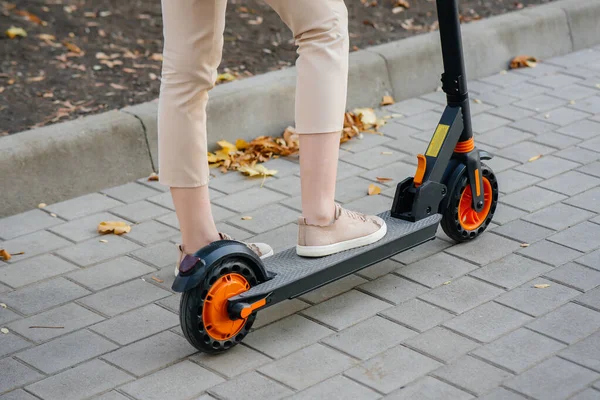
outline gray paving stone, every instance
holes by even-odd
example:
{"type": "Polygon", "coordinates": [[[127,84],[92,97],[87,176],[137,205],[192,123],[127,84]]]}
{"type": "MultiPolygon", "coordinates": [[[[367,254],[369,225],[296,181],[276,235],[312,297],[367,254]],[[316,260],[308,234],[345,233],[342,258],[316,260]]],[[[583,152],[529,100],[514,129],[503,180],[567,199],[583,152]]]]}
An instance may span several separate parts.
{"type": "Polygon", "coordinates": [[[206,389],[214,385],[224,382],[223,378],[189,361],[184,361],[125,385],[120,389],[125,393],[137,399],[144,400],[163,400],[161,399],[183,400],[199,394],[206,389]]]}
{"type": "Polygon", "coordinates": [[[600,137],[592,139],[591,139],[584,142],[579,145],[580,146],[587,149],[597,152],[600,152],[600,137]]]}
{"type": "Polygon", "coordinates": [[[555,156],[572,161],[579,163],[588,163],[600,159],[600,153],[574,146],[568,149],[562,150],[558,152],[554,153],[555,156]]]}
{"type": "Polygon", "coordinates": [[[600,162],[598,161],[591,163],[592,164],[585,165],[578,169],[578,171],[597,177],[600,177],[600,162]]]}
{"type": "Polygon", "coordinates": [[[589,267],[598,270],[600,270],[600,249],[599,249],[575,260],[578,263],[589,267]]]}
{"type": "Polygon", "coordinates": [[[534,118],[525,118],[527,119],[520,120],[509,125],[509,126],[518,130],[538,135],[554,131],[555,129],[559,128],[559,126],[548,122],[539,120],[534,118]]]}
{"type": "Polygon", "coordinates": [[[290,400],[302,400],[325,399],[351,399],[372,400],[380,398],[380,394],[345,377],[340,375],[338,375],[322,382],[287,398],[290,400]]]}
{"type": "Polygon", "coordinates": [[[600,179],[575,171],[570,171],[538,184],[541,187],[546,188],[561,193],[572,196],[580,193],[600,185],[600,179]]]}
{"type": "Polygon", "coordinates": [[[143,338],[147,337],[176,326],[180,323],[177,315],[154,304],[150,304],[141,308],[115,317],[90,327],[91,330],[104,336],[122,345],[126,345],[143,338]]]}
{"type": "Polygon", "coordinates": [[[229,378],[255,369],[271,361],[270,358],[246,346],[239,345],[232,348],[218,357],[209,354],[199,353],[190,357],[191,360],[203,366],[219,373],[229,378]]]}
{"type": "Polygon", "coordinates": [[[471,261],[481,265],[484,265],[499,259],[511,253],[520,247],[519,243],[491,233],[487,233],[478,237],[476,241],[472,241],[453,246],[445,250],[448,253],[471,261]]]}
{"type": "Polygon", "coordinates": [[[303,314],[313,319],[339,330],[343,329],[368,318],[385,309],[391,305],[373,297],[354,290],[352,290],[343,294],[306,309],[302,311],[303,314]]]}
{"type": "Polygon", "coordinates": [[[535,156],[542,155],[547,155],[556,150],[552,148],[535,142],[526,141],[524,142],[518,143],[507,147],[497,152],[498,155],[521,163],[526,163],[530,159],[535,156]]]}
{"type": "Polygon", "coordinates": [[[555,66],[548,64],[540,63],[534,68],[525,68],[514,71],[517,73],[527,75],[533,77],[539,77],[556,75],[558,73],[565,71],[565,69],[559,66],[555,66]]]}
{"type": "Polygon", "coordinates": [[[49,212],[57,214],[59,217],[70,220],[107,210],[124,204],[99,193],[93,193],[47,206],[45,209],[49,212]]]}
{"type": "MultiPolygon", "coordinates": [[[[73,303],[69,303],[65,305],[28,318],[20,319],[9,324],[8,328],[33,341],[38,342],[42,342],[53,338],[79,329],[103,320],[101,316],[73,303]],[[39,328],[29,328],[33,326],[38,326],[42,327],[46,326],[59,326],[63,329],[39,328]]],[[[2,311],[0,308],[0,316],[2,311]]]]}
{"type": "Polygon", "coordinates": [[[548,271],[552,270],[552,266],[514,254],[510,254],[502,259],[487,265],[477,270],[470,273],[470,275],[502,287],[507,289],[511,289],[524,283],[548,271]]]}
{"type": "Polygon", "coordinates": [[[574,100],[576,101],[594,95],[597,91],[578,84],[571,85],[565,86],[547,93],[550,95],[567,100],[574,100]]]}
{"type": "Polygon", "coordinates": [[[150,181],[147,177],[142,178],[138,179],[135,181],[143,185],[161,192],[167,192],[169,191],[169,187],[165,185],[164,185],[158,181],[150,181]]]}
{"type": "Polygon", "coordinates": [[[264,366],[258,369],[258,371],[297,390],[304,389],[332,376],[336,375],[350,367],[355,363],[355,361],[339,352],[318,344],[314,344],[310,346],[264,366]]]}
{"type": "Polygon", "coordinates": [[[484,393],[497,386],[504,380],[513,376],[509,373],[470,356],[463,356],[449,365],[443,367],[433,372],[433,375],[479,395],[484,393]]]}
{"type": "Polygon", "coordinates": [[[101,193],[105,194],[124,203],[132,203],[155,195],[159,193],[158,191],[154,190],[147,186],[134,182],[114,187],[101,191],[101,193]]]}
{"type": "Polygon", "coordinates": [[[129,234],[127,234],[128,239],[132,240],[143,245],[151,244],[163,240],[165,240],[179,233],[180,232],[164,224],[154,221],[147,221],[142,223],[141,223],[134,226],[129,234]]]}
{"type": "Polygon", "coordinates": [[[445,309],[458,313],[462,313],[481,304],[487,302],[504,292],[500,289],[469,277],[463,277],[447,285],[441,286],[431,291],[420,296],[419,298],[426,301],[437,305],[445,309]]]}
{"type": "Polygon", "coordinates": [[[485,343],[490,342],[510,331],[515,329],[530,321],[532,318],[524,314],[493,302],[489,302],[482,305],[461,315],[457,316],[443,324],[444,326],[474,339],[485,343]]]}
{"type": "Polygon", "coordinates": [[[252,329],[256,329],[288,316],[309,307],[310,305],[298,299],[291,299],[277,304],[259,312],[252,329]]]}
{"type": "Polygon", "coordinates": [[[86,330],[76,332],[26,350],[17,354],[16,357],[47,374],[53,374],[59,371],[113,350],[119,347],[115,344],[93,333],[86,330]]]}
{"type": "Polygon", "coordinates": [[[596,332],[579,342],[569,346],[558,354],[559,356],[566,359],[594,370],[600,373],[600,332],[596,332]]]}
{"type": "Polygon", "coordinates": [[[155,267],[160,268],[170,265],[174,265],[177,261],[178,253],[176,246],[172,243],[168,242],[161,242],[161,243],[151,246],[139,249],[130,253],[132,255],[155,267]]]}
{"type": "Polygon", "coordinates": [[[100,213],[80,218],[49,228],[48,230],[72,241],[77,242],[82,242],[82,241],[101,236],[97,230],[99,223],[105,221],[123,221],[122,218],[107,212],[102,212],[100,213]]]}
{"type": "MultiPolygon", "coordinates": [[[[356,138],[350,141],[346,142],[339,147],[342,149],[354,153],[358,153],[369,149],[378,146],[385,145],[392,140],[390,137],[387,137],[382,134],[363,133],[363,135],[356,138]]],[[[397,126],[400,124],[392,124],[397,126]]]]}
{"type": "Polygon", "coordinates": [[[171,193],[170,192],[166,192],[166,193],[157,194],[157,195],[147,198],[148,201],[152,203],[156,204],[162,207],[167,208],[174,211],[175,209],[171,193]]]}
{"type": "Polygon", "coordinates": [[[129,220],[133,222],[138,223],[161,216],[162,215],[169,213],[170,210],[147,201],[141,201],[110,209],[110,212],[121,217],[129,220]]]}
{"type": "Polygon", "coordinates": [[[525,216],[527,214],[526,212],[507,205],[505,204],[499,203],[494,214],[493,221],[494,222],[501,225],[505,224],[509,222],[525,216]]]}
{"type": "Polygon", "coordinates": [[[265,188],[254,188],[246,190],[227,196],[217,199],[214,202],[219,205],[238,212],[243,213],[263,207],[269,204],[283,200],[287,197],[284,195],[265,188]]]}
{"type": "MultiPolygon", "coordinates": [[[[420,97],[421,98],[430,101],[435,102],[439,104],[446,105],[446,97],[445,93],[441,90],[441,87],[438,87],[436,90],[420,97]]],[[[473,85],[473,83],[469,83],[469,90],[471,90],[471,85],[473,85]]]]}
{"type": "Polygon", "coordinates": [[[89,294],[90,292],[82,287],[63,278],[59,277],[51,280],[45,281],[16,290],[11,292],[0,294],[0,302],[7,304],[10,307],[26,315],[35,314],[48,309],[57,305],[65,303],[89,294]]]}
{"type": "Polygon", "coordinates": [[[337,181],[345,179],[349,177],[358,175],[361,173],[366,171],[366,169],[347,163],[340,160],[338,163],[337,181]]]}
{"type": "Polygon", "coordinates": [[[595,400],[599,398],[600,396],[600,392],[591,388],[589,388],[581,392],[570,398],[572,400],[595,400]]]}
{"type": "MultiPolygon", "coordinates": [[[[221,175],[217,178],[210,181],[210,185],[211,187],[227,194],[231,194],[248,189],[256,188],[260,188],[263,183],[263,178],[250,178],[238,172],[228,172],[227,174],[221,175]]],[[[281,177],[279,170],[277,175],[281,177]]],[[[216,200],[216,198],[211,198],[211,200],[216,200]]]]}
{"type": "Polygon", "coordinates": [[[546,76],[540,77],[531,81],[531,83],[538,85],[547,87],[555,89],[566,86],[574,84],[582,80],[581,79],[571,76],[563,74],[557,73],[546,76]]]}
{"type": "Polygon", "coordinates": [[[484,113],[476,115],[472,118],[473,130],[477,133],[485,133],[505,125],[509,125],[512,121],[508,119],[489,114],[490,113],[484,113]]]}
{"type": "Polygon", "coordinates": [[[122,237],[114,235],[106,235],[103,240],[107,242],[102,242],[98,239],[94,238],[81,243],[64,248],[56,252],[60,256],[80,266],[87,266],[116,257],[140,248],[140,246],[122,237]]]}
{"type": "Polygon", "coordinates": [[[182,359],[196,352],[196,350],[182,337],[169,331],[166,331],[161,333],[131,344],[102,357],[105,360],[137,376],[146,374],[173,363],[178,360],[182,359]]]}
{"type": "Polygon", "coordinates": [[[429,287],[435,287],[461,276],[477,268],[476,265],[469,263],[447,254],[443,253],[439,253],[412,264],[399,268],[398,273],[403,276],[429,287]]]}
{"type": "Polygon", "coordinates": [[[562,203],[557,203],[534,213],[524,216],[523,219],[548,228],[556,230],[561,230],[577,224],[588,219],[594,215],[593,213],[562,203]]]}
{"type": "Polygon", "coordinates": [[[69,279],[73,280],[82,285],[94,291],[100,290],[126,281],[154,271],[154,269],[136,260],[129,257],[119,257],[119,258],[84,269],[80,269],[68,275],[69,279]]]}
{"type": "Polygon", "coordinates": [[[409,339],[405,341],[406,345],[428,355],[445,363],[451,362],[456,359],[479,346],[479,344],[471,340],[450,331],[442,327],[435,327],[415,337],[409,339]]]}
{"type": "Polygon", "coordinates": [[[447,248],[451,246],[451,244],[443,240],[434,240],[423,244],[417,247],[403,252],[391,258],[396,261],[402,262],[404,264],[409,264],[418,261],[442,251],[447,248]]]}
{"type": "Polygon", "coordinates": [[[345,204],[344,207],[351,210],[356,211],[370,215],[374,214],[378,214],[385,211],[388,211],[391,207],[393,200],[391,198],[379,195],[372,196],[366,196],[357,200],[345,204]]]}
{"type": "Polygon", "coordinates": [[[597,188],[591,189],[585,192],[571,198],[565,201],[567,203],[571,205],[592,211],[600,214],[600,187],[597,188]]]}
{"type": "Polygon", "coordinates": [[[14,353],[21,350],[31,346],[31,343],[21,338],[13,333],[9,331],[9,333],[0,335],[0,357],[3,357],[9,354],[14,353]]]}
{"type": "Polygon", "coordinates": [[[570,247],[583,252],[588,252],[600,247],[600,241],[597,240],[600,236],[600,226],[586,221],[569,228],[549,237],[547,240],[570,247]]]}
{"type": "Polygon", "coordinates": [[[428,112],[421,113],[417,115],[406,118],[402,118],[399,122],[410,127],[415,128],[421,131],[430,130],[434,129],[437,125],[441,116],[441,112],[431,111],[426,111],[428,112]]]}
{"type": "Polygon", "coordinates": [[[526,398],[522,396],[506,389],[501,387],[499,387],[483,396],[479,397],[479,399],[486,400],[523,400],[526,398]]]}
{"type": "Polygon", "coordinates": [[[407,339],[417,335],[415,331],[406,328],[400,325],[378,316],[375,316],[369,319],[351,327],[345,329],[322,340],[322,342],[331,346],[359,359],[366,360],[399,344],[407,339]]]}
{"type": "Polygon", "coordinates": [[[248,215],[242,215],[252,217],[252,220],[243,220],[241,215],[234,217],[228,220],[229,223],[249,231],[256,233],[262,233],[276,228],[280,226],[297,220],[299,213],[279,204],[272,204],[249,213],[248,215]]]}
{"type": "Polygon", "coordinates": [[[98,397],[95,397],[94,400],[128,400],[128,397],[126,397],[122,394],[118,392],[114,391],[112,391],[98,397]]]}
{"type": "Polygon", "coordinates": [[[358,153],[342,156],[341,159],[346,162],[367,169],[372,169],[396,162],[408,156],[403,153],[384,146],[378,146],[358,153]]]}
{"type": "Polygon", "coordinates": [[[240,393],[244,393],[243,397],[252,400],[267,399],[280,399],[293,393],[293,391],[282,385],[253,371],[235,378],[229,381],[223,383],[211,389],[210,392],[219,398],[225,400],[234,400],[240,398],[240,393]],[[252,387],[252,391],[247,389],[252,387]]]}
{"type": "Polygon", "coordinates": [[[113,316],[168,296],[172,293],[161,289],[152,284],[145,282],[140,279],[139,279],[101,291],[79,300],[81,304],[98,311],[106,315],[113,316]]]}
{"type": "Polygon", "coordinates": [[[13,254],[24,252],[24,254],[16,255],[8,262],[8,264],[13,263],[42,254],[70,245],[70,242],[58,236],[46,231],[38,231],[33,233],[15,238],[2,243],[2,247],[10,253],[13,254]]]}
{"type": "Polygon", "coordinates": [[[577,65],[588,64],[597,61],[600,55],[597,54],[594,50],[590,49],[585,49],[565,55],[551,58],[544,62],[560,66],[568,67],[567,71],[571,70],[573,66],[577,65]]]}
{"type": "Polygon", "coordinates": [[[51,254],[46,255],[26,260],[0,268],[0,282],[13,287],[17,288],[65,273],[70,271],[77,270],[77,267],[51,254]]]}
{"type": "Polygon", "coordinates": [[[581,140],[565,135],[552,132],[548,132],[537,136],[532,141],[539,143],[559,149],[565,149],[577,144],[581,142],[581,140]]]}
{"type": "Polygon", "coordinates": [[[521,328],[502,337],[491,343],[485,345],[472,352],[475,356],[488,360],[497,365],[505,368],[517,374],[522,372],[544,359],[566,347],[565,345],[549,338],[527,329],[521,328]]]}
{"type": "Polygon", "coordinates": [[[367,280],[357,275],[350,275],[345,277],[314,290],[299,297],[301,300],[316,304],[348,291],[361,284],[367,282],[367,280]]]}
{"type": "Polygon", "coordinates": [[[357,272],[357,276],[358,275],[367,279],[373,280],[389,273],[397,269],[403,265],[391,259],[387,259],[357,272]]]}
{"type": "MultiPolygon", "coordinates": [[[[566,104],[568,102],[565,100],[543,94],[537,96],[531,97],[520,101],[513,104],[518,107],[523,108],[537,112],[546,112],[566,104]]],[[[527,117],[531,115],[526,115],[527,117]]]]}
{"type": "Polygon", "coordinates": [[[498,173],[516,166],[519,165],[517,162],[501,157],[495,155],[493,159],[490,160],[486,160],[486,164],[494,170],[494,172],[498,173]]]}
{"type": "MultiPolygon", "coordinates": [[[[494,90],[490,90],[482,93],[478,93],[473,97],[483,102],[483,104],[489,104],[493,106],[500,107],[507,105],[516,101],[518,101],[518,97],[509,96],[501,94],[494,90]]],[[[470,87],[468,91],[471,91],[470,87]]]]}
{"type": "MultiPolygon", "coordinates": [[[[224,222],[218,222],[216,225],[218,231],[223,232],[228,234],[236,240],[245,240],[251,237],[253,234],[245,230],[236,227],[224,222]]],[[[177,238],[177,243],[181,243],[182,241],[179,235],[177,238]]],[[[254,240],[254,242],[260,241],[262,240],[254,240]]],[[[274,247],[270,242],[265,242],[270,244],[274,247]]],[[[270,234],[270,232],[267,232],[266,235],[270,234]]],[[[290,224],[296,226],[297,231],[297,226],[293,224],[290,224]]],[[[288,245],[286,248],[291,246],[288,245]]]]}
{"type": "Polygon", "coordinates": [[[590,116],[590,114],[570,108],[566,107],[562,107],[553,110],[549,112],[538,115],[534,118],[542,120],[558,125],[562,126],[566,126],[576,121],[584,119],[590,116]]]}
{"type": "Polygon", "coordinates": [[[385,400],[423,400],[436,399],[459,400],[473,399],[473,396],[459,389],[432,377],[426,376],[426,377],[399,389],[384,397],[385,400]]]}
{"type": "Polygon", "coordinates": [[[528,247],[522,249],[517,252],[528,257],[556,266],[562,265],[579,257],[583,254],[577,251],[560,245],[546,240],[537,242],[528,247]]]}
{"type": "Polygon", "coordinates": [[[76,400],[86,398],[105,391],[111,388],[127,382],[131,380],[131,376],[120,370],[101,361],[96,359],[86,363],[52,376],[26,387],[27,390],[45,400],[76,400]],[[85,385],[81,384],[85,381],[85,385]]]}
{"type": "Polygon", "coordinates": [[[385,110],[394,113],[399,113],[406,116],[411,116],[425,112],[433,109],[439,106],[438,104],[428,101],[417,98],[405,100],[396,103],[392,105],[385,107],[385,110]]]}
{"type": "Polygon", "coordinates": [[[600,123],[599,123],[585,119],[584,120],[578,121],[570,125],[564,127],[556,131],[571,136],[584,140],[589,139],[598,136],[600,133],[600,123]]]}
{"type": "Polygon", "coordinates": [[[567,302],[580,293],[575,290],[559,284],[549,281],[545,279],[537,278],[499,297],[496,301],[500,303],[534,316],[539,316],[567,302]],[[536,288],[533,286],[541,284],[549,284],[550,286],[546,288],[536,288]]]}
{"type": "Polygon", "coordinates": [[[522,83],[509,86],[497,92],[499,94],[511,96],[523,99],[535,96],[550,91],[549,88],[531,84],[526,82],[522,82],[522,83]]]}
{"type": "Polygon", "coordinates": [[[567,196],[563,195],[538,187],[528,187],[528,188],[512,193],[503,197],[501,201],[515,207],[531,212],[533,212],[560,201],[567,199],[567,196]]]}
{"type": "Polygon", "coordinates": [[[413,176],[416,170],[415,166],[408,164],[405,162],[398,162],[363,173],[361,176],[374,182],[383,188],[386,186],[391,187],[396,187],[399,182],[409,176],[413,176]],[[391,178],[393,181],[381,183],[377,182],[377,177],[391,178]]]}
{"type": "Polygon", "coordinates": [[[583,306],[571,303],[568,303],[529,324],[528,328],[569,344],[572,344],[593,333],[600,328],[600,313],[583,306]]]}
{"type": "Polygon", "coordinates": [[[20,389],[13,391],[6,394],[2,396],[0,396],[0,400],[37,400],[37,398],[26,392],[23,390],[20,389]]]}
{"type": "Polygon", "coordinates": [[[2,370],[2,374],[0,374],[0,393],[7,392],[18,387],[43,378],[43,375],[15,360],[9,357],[0,360],[0,370],[2,370]]]}
{"type": "Polygon", "coordinates": [[[472,81],[468,82],[468,86],[469,92],[480,94],[486,93],[495,92],[500,89],[500,85],[497,85],[488,83],[478,80],[474,81],[472,81]]]}
{"type": "Polygon", "coordinates": [[[584,368],[556,357],[553,357],[534,367],[520,375],[504,383],[505,386],[519,392],[537,399],[551,400],[556,399],[563,399],[583,388],[597,379],[600,375],[584,368]]]}
{"type": "MultiPolygon", "coordinates": [[[[265,168],[270,169],[277,170],[277,177],[284,177],[295,174],[297,172],[299,172],[299,167],[298,163],[292,161],[292,159],[279,158],[277,159],[272,159],[264,163],[265,168]]],[[[248,179],[247,177],[244,178],[248,179]]]]}
{"type": "Polygon", "coordinates": [[[345,375],[365,385],[387,394],[399,388],[442,365],[438,362],[421,354],[400,345],[386,351],[378,356],[366,361],[344,373],[345,375]]]}
{"type": "Polygon", "coordinates": [[[551,177],[575,168],[579,166],[577,163],[552,156],[543,157],[533,162],[527,163],[516,168],[516,170],[527,173],[547,179],[551,177]]]}
{"type": "Polygon", "coordinates": [[[563,284],[583,291],[587,291],[600,285],[600,271],[599,271],[573,263],[569,263],[553,270],[545,274],[546,277],[552,280],[559,282],[563,284]]]}
{"type": "Polygon", "coordinates": [[[504,87],[516,85],[523,83],[531,78],[530,77],[522,75],[517,74],[513,72],[514,73],[502,73],[496,74],[479,80],[482,82],[499,86],[504,87]]]}
{"type": "Polygon", "coordinates": [[[514,240],[529,244],[541,240],[554,233],[554,231],[522,220],[515,220],[493,229],[493,232],[514,240]]]}
{"type": "MultiPolygon", "coordinates": [[[[287,249],[297,244],[298,231],[298,227],[294,222],[264,233],[255,236],[248,240],[248,242],[257,243],[257,242],[268,243],[273,248],[276,253],[287,249]]],[[[236,239],[241,240],[245,240],[237,235],[236,234],[236,239]]]]}
{"type": "Polygon", "coordinates": [[[309,345],[335,332],[327,328],[299,315],[293,315],[264,327],[258,329],[245,339],[245,344],[273,358],[280,358],[285,356],[309,345]]]}
{"type": "Polygon", "coordinates": [[[499,188],[502,193],[511,193],[515,191],[534,185],[542,180],[537,177],[514,170],[507,170],[501,172],[496,175],[500,183],[499,188]]]}
{"type": "Polygon", "coordinates": [[[427,287],[420,285],[394,275],[390,274],[364,284],[359,287],[362,291],[367,292],[374,296],[385,300],[394,304],[399,304],[410,299],[414,298],[427,291],[427,287]]]}
{"type": "Polygon", "coordinates": [[[268,188],[290,196],[300,195],[301,191],[301,181],[299,176],[293,175],[278,179],[272,179],[264,185],[268,188]]]}
{"type": "Polygon", "coordinates": [[[404,137],[387,143],[386,142],[386,146],[391,148],[395,150],[401,151],[411,156],[406,160],[409,162],[416,159],[416,154],[425,154],[428,144],[421,140],[415,139],[411,137],[404,137]]]}
{"type": "Polygon", "coordinates": [[[11,239],[40,230],[57,225],[63,222],[61,219],[55,218],[44,212],[38,209],[34,209],[23,213],[0,219],[0,238],[7,240],[11,239]]]}
{"type": "Polygon", "coordinates": [[[451,318],[452,314],[437,307],[417,299],[412,299],[395,307],[383,310],[380,314],[392,320],[421,332],[425,331],[451,318]]]}
{"type": "Polygon", "coordinates": [[[526,133],[516,129],[506,126],[501,127],[478,136],[477,140],[482,143],[501,148],[505,147],[530,139],[534,137],[534,135],[526,133]]]}
{"type": "Polygon", "coordinates": [[[593,114],[600,114],[600,96],[592,96],[578,101],[574,104],[568,107],[572,108],[593,114]]]}

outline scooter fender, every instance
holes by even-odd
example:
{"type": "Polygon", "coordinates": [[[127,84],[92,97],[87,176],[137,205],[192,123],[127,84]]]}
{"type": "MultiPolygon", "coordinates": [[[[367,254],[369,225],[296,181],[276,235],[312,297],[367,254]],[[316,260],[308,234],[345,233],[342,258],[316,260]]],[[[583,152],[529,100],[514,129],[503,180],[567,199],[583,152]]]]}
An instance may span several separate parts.
{"type": "Polygon", "coordinates": [[[193,255],[195,262],[187,271],[179,273],[172,286],[172,290],[176,292],[183,293],[196,287],[202,282],[213,265],[217,265],[229,258],[240,258],[244,259],[256,274],[260,282],[266,281],[272,278],[272,274],[267,271],[259,257],[244,244],[236,241],[226,240],[219,240],[199,250],[193,255]]]}

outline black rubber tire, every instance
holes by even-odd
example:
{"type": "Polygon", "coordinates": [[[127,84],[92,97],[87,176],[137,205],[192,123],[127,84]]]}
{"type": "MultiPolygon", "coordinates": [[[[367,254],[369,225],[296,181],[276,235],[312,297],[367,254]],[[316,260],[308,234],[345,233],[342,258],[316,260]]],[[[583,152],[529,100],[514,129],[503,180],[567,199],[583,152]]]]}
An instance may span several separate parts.
{"type": "Polygon", "coordinates": [[[447,208],[442,213],[441,227],[446,234],[452,239],[458,242],[466,242],[474,239],[486,230],[493,218],[497,206],[499,193],[497,179],[492,169],[485,164],[481,164],[481,172],[483,177],[488,179],[492,188],[492,202],[490,210],[483,224],[474,230],[465,230],[460,223],[458,215],[458,208],[462,194],[469,183],[465,168],[465,173],[459,178],[455,187],[451,190],[452,196],[449,200],[447,208]]]}
{"type": "Polygon", "coordinates": [[[220,277],[229,273],[237,273],[243,276],[247,280],[251,287],[258,284],[257,276],[251,267],[243,259],[229,259],[211,269],[202,283],[195,288],[183,293],[180,304],[180,322],[183,333],[189,343],[201,352],[212,354],[222,353],[240,343],[250,330],[256,317],[256,312],[252,313],[246,320],[245,324],[239,333],[235,336],[227,340],[217,340],[206,333],[202,313],[205,299],[212,285],[220,277]]]}

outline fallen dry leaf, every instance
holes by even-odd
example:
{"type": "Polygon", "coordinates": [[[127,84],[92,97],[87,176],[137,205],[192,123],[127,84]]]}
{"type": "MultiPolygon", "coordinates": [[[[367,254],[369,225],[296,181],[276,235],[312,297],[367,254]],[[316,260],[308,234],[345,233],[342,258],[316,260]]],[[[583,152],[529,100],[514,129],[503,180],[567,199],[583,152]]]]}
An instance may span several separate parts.
{"type": "Polygon", "coordinates": [[[392,178],[378,177],[376,177],[377,181],[380,181],[378,182],[383,183],[388,182],[393,180],[392,178]]]}
{"type": "Polygon", "coordinates": [[[58,216],[54,213],[50,213],[50,216],[55,218],[58,216]]]}
{"type": "Polygon", "coordinates": [[[254,20],[250,20],[249,19],[248,24],[253,25],[259,25],[263,23],[263,17],[259,16],[256,16],[258,17],[254,20]]]}
{"type": "Polygon", "coordinates": [[[48,205],[45,203],[39,203],[38,206],[38,208],[44,208],[48,205]]]}
{"type": "Polygon", "coordinates": [[[447,285],[451,283],[451,281],[447,281],[442,284],[443,285],[447,285]]]}
{"type": "Polygon", "coordinates": [[[394,7],[402,7],[407,9],[410,8],[410,3],[406,0],[395,0],[394,3],[394,7]]]}
{"type": "Polygon", "coordinates": [[[241,139],[237,139],[235,145],[236,149],[239,150],[243,150],[247,149],[249,145],[245,140],[241,139]]]}
{"type": "Polygon", "coordinates": [[[391,105],[395,103],[394,99],[392,96],[386,95],[385,97],[384,95],[382,101],[380,105],[382,106],[391,105]]]}
{"type": "Polygon", "coordinates": [[[244,174],[250,176],[272,176],[278,173],[277,172],[276,170],[269,170],[262,165],[256,165],[254,166],[244,166],[239,168],[238,170],[244,174]]]}
{"type": "Polygon", "coordinates": [[[163,61],[163,55],[159,53],[153,53],[149,58],[154,61],[163,61]]]}
{"type": "Polygon", "coordinates": [[[117,90],[121,90],[128,89],[125,86],[113,83],[110,83],[110,86],[115,89],[117,90]]]}
{"type": "Polygon", "coordinates": [[[70,51],[77,54],[80,54],[82,51],[78,46],[72,43],[67,41],[63,41],[63,45],[70,51]]]}
{"type": "Polygon", "coordinates": [[[165,281],[154,276],[152,276],[151,279],[159,283],[163,283],[165,281]]]}
{"type": "Polygon", "coordinates": [[[571,100],[570,99],[569,104],[572,105],[576,104],[575,100],[571,100]]]}
{"type": "Polygon", "coordinates": [[[101,243],[108,243],[108,240],[102,239],[98,241],[101,243]]]}
{"type": "Polygon", "coordinates": [[[10,253],[9,253],[4,249],[0,249],[0,258],[1,258],[5,261],[9,261],[12,257],[10,253]]]}
{"type": "Polygon", "coordinates": [[[521,55],[512,59],[510,63],[510,68],[512,69],[525,68],[534,68],[537,64],[539,62],[537,58],[531,56],[521,55]]]}
{"type": "Polygon", "coordinates": [[[148,181],[158,181],[159,179],[159,175],[154,172],[153,173],[152,172],[148,178],[148,181]]]}
{"type": "Polygon", "coordinates": [[[240,220],[251,220],[254,218],[250,216],[244,216],[240,218],[242,219],[240,220]]]}
{"type": "Polygon", "coordinates": [[[384,151],[380,153],[382,154],[380,155],[391,155],[394,153],[390,151],[384,151]]]}
{"type": "Polygon", "coordinates": [[[225,73],[219,74],[217,77],[217,83],[233,81],[237,79],[233,74],[227,72],[225,73]]]}
{"type": "Polygon", "coordinates": [[[527,243],[522,243],[521,242],[520,247],[526,248],[524,247],[528,247],[531,245],[527,243]]]}
{"type": "Polygon", "coordinates": [[[14,39],[16,37],[27,37],[27,32],[22,28],[11,26],[5,33],[10,39],[14,39]]]}
{"type": "Polygon", "coordinates": [[[0,328],[0,332],[3,334],[8,334],[9,332],[10,331],[6,328],[0,328]]]}
{"type": "Polygon", "coordinates": [[[39,82],[45,79],[45,75],[39,75],[39,76],[27,78],[26,81],[27,83],[38,82],[39,82]]]}
{"type": "Polygon", "coordinates": [[[366,125],[375,125],[377,122],[377,118],[375,113],[373,109],[371,108],[358,108],[353,110],[354,114],[358,115],[362,123],[366,125]]]}
{"type": "Polygon", "coordinates": [[[531,157],[528,161],[528,162],[532,162],[537,160],[541,158],[543,156],[541,155],[542,154],[531,157]]]}
{"type": "Polygon", "coordinates": [[[24,17],[30,21],[39,25],[44,25],[44,23],[40,18],[35,15],[30,13],[30,12],[23,10],[15,10],[14,12],[18,15],[22,16],[24,17]]]}
{"type": "Polygon", "coordinates": [[[121,235],[125,233],[129,233],[131,230],[131,226],[124,222],[120,221],[104,221],[99,224],[97,229],[99,233],[104,234],[113,233],[117,235],[121,235]]]}
{"type": "Polygon", "coordinates": [[[474,103],[478,104],[482,104],[482,101],[479,99],[474,99],[474,101],[473,99],[474,103]]]}
{"type": "Polygon", "coordinates": [[[7,307],[7,305],[3,303],[0,303],[0,308],[6,309],[7,307]]]}
{"type": "Polygon", "coordinates": [[[550,284],[536,284],[535,283],[534,288],[540,289],[544,289],[550,287],[550,284]]]}
{"type": "Polygon", "coordinates": [[[370,184],[368,188],[368,195],[370,196],[377,195],[381,193],[381,188],[378,186],[374,184],[370,184]]]}

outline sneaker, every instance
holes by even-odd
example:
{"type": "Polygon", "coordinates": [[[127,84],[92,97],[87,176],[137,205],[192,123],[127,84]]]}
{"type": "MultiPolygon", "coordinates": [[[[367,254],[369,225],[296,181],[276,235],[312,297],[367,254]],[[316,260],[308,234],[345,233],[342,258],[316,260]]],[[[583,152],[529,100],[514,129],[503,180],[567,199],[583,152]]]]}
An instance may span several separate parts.
{"type": "Polygon", "coordinates": [[[346,210],[336,203],[334,220],[327,226],[308,225],[304,217],[300,217],[298,223],[299,227],[298,244],[296,248],[298,256],[309,257],[323,257],[343,251],[371,244],[376,242],[383,238],[387,232],[387,227],[384,221],[380,218],[376,216],[368,216],[357,212],[346,210]]]}
{"type": "MultiPolygon", "coordinates": [[[[262,259],[272,256],[274,253],[273,249],[266,243],[243,243],[249,248],[258,256],[262,259]]],[[[177,245],[179,252],[179,257],[178,262],[175,267],[175,276],[177,277],[179,273],[179,266],[184,258],[185,254],[183,250],[183,246],[177,245]]],[[[234,240],[228,235],[223,233],[219,233],[221,240],[234,240]]]]}

